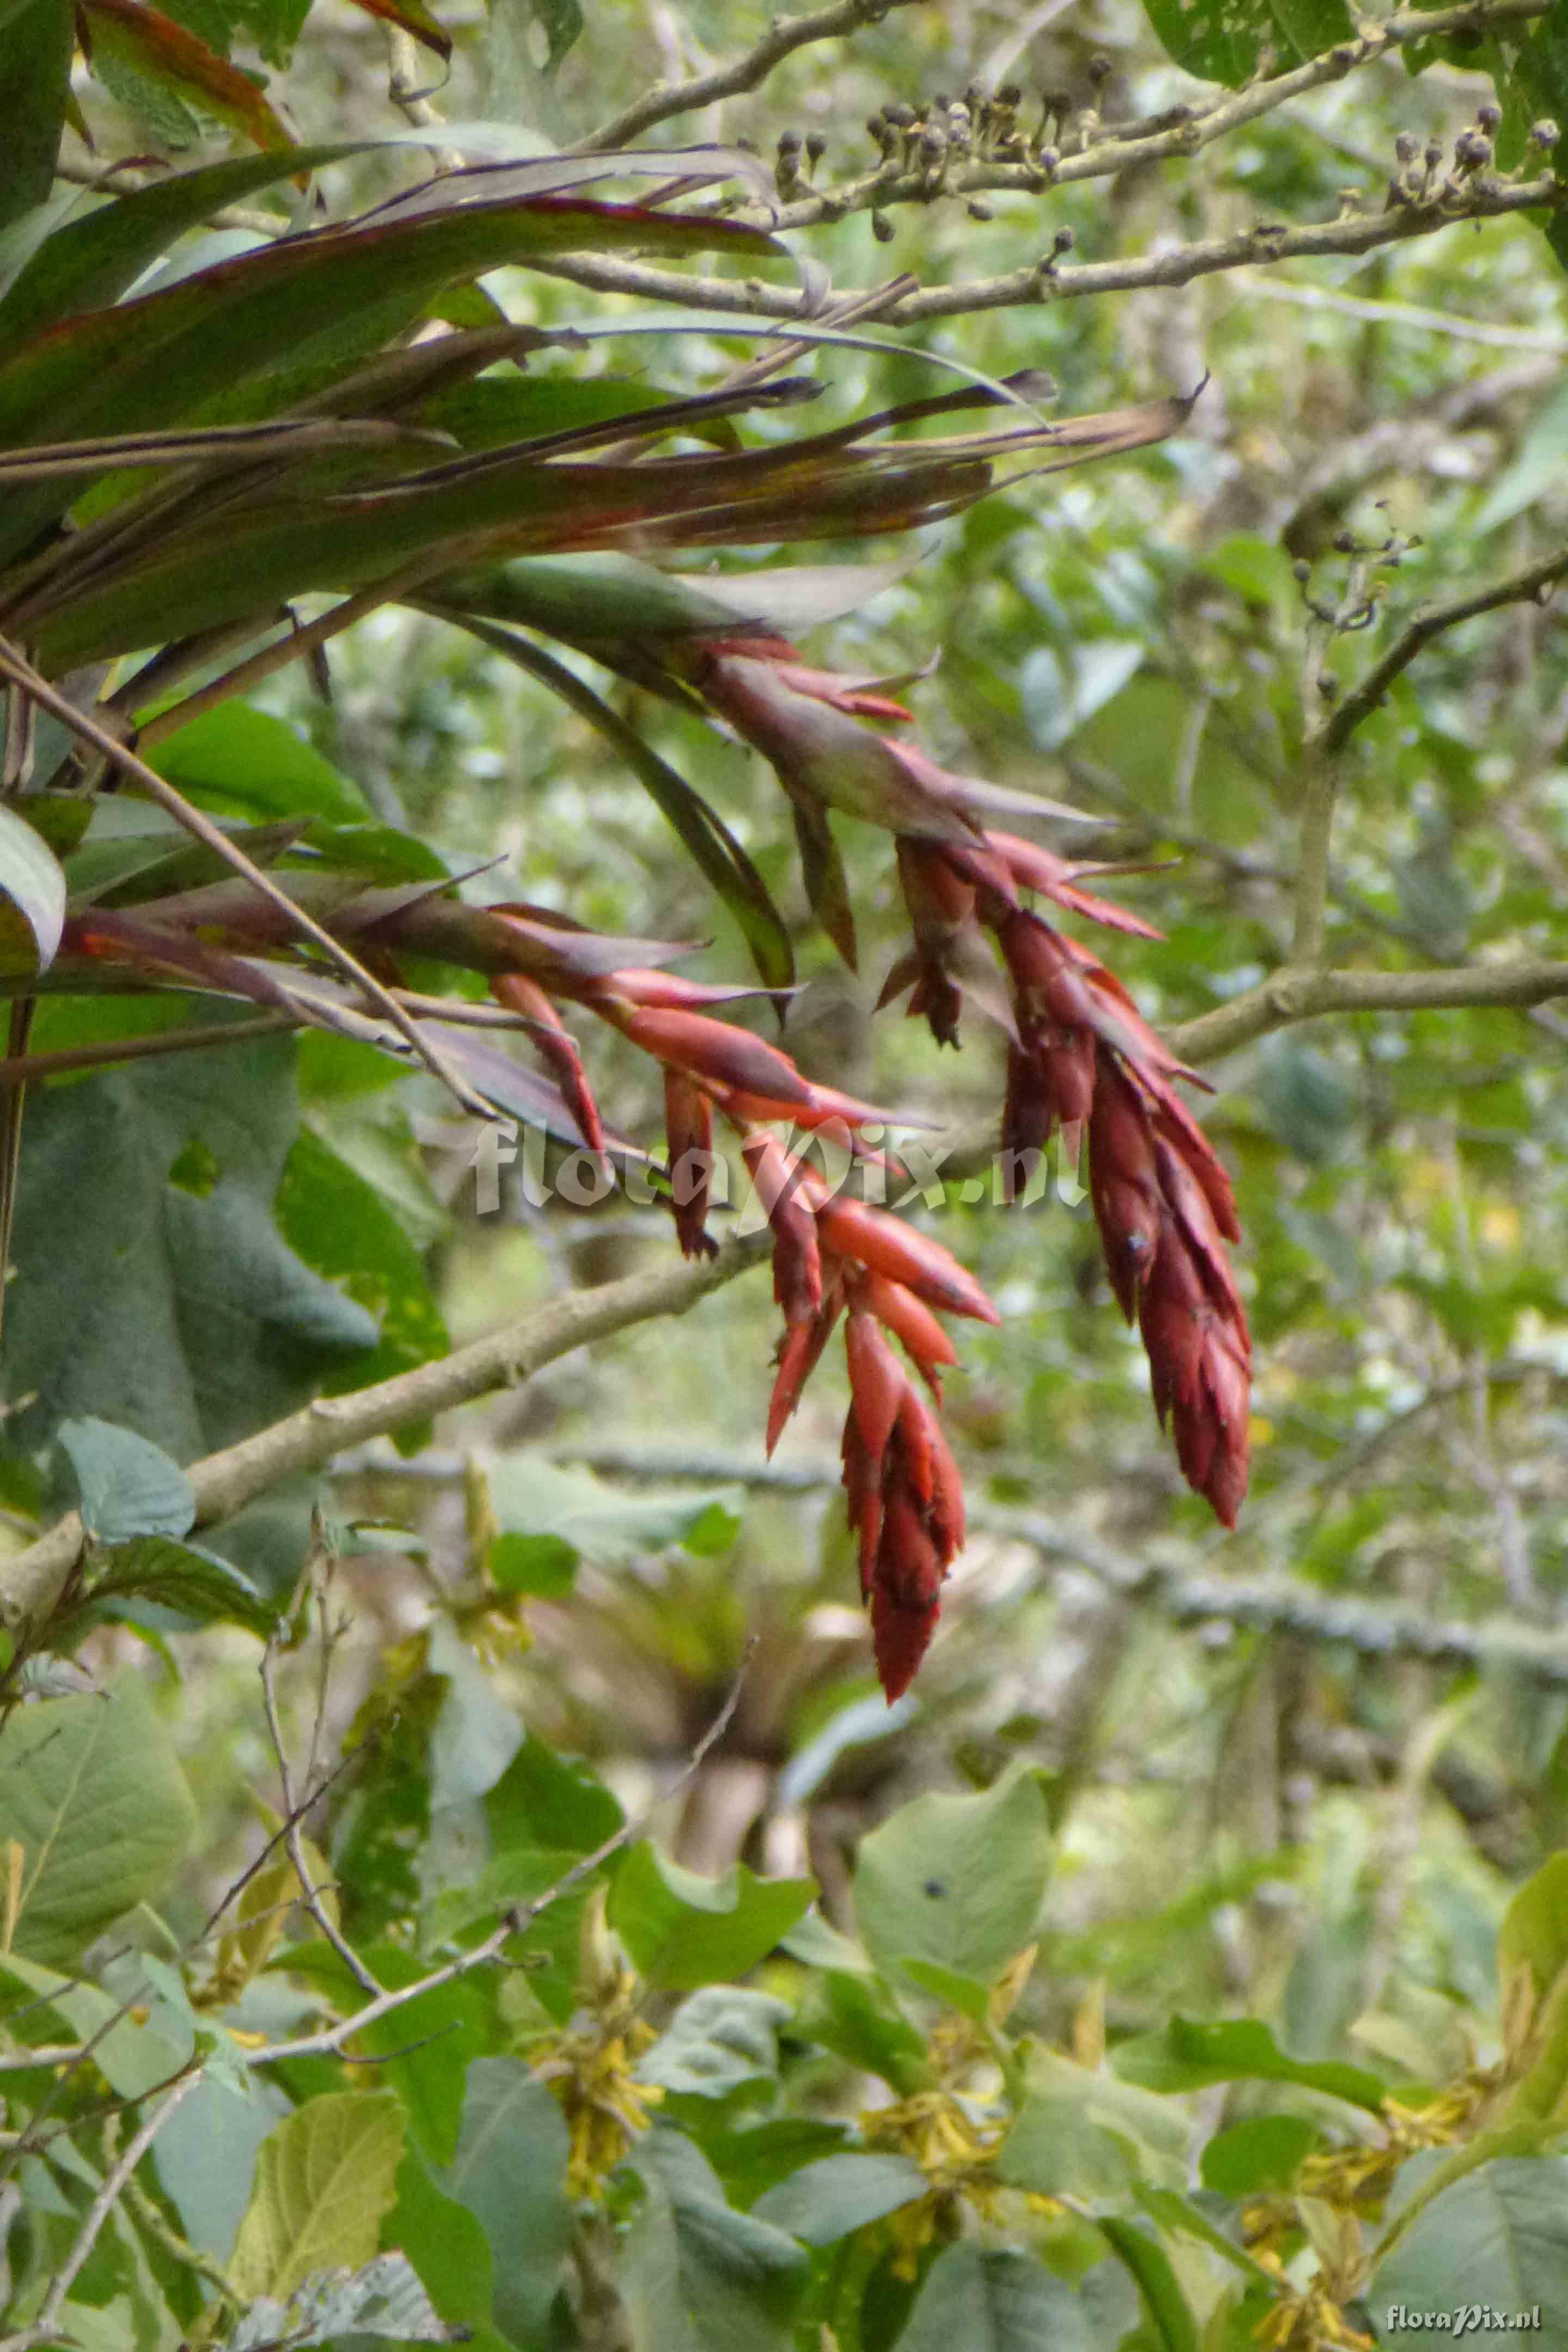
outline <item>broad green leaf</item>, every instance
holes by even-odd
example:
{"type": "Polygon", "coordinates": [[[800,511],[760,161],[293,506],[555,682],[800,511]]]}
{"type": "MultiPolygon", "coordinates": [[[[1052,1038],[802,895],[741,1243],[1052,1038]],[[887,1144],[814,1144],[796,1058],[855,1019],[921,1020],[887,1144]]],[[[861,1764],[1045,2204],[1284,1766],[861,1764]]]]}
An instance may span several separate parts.
{"type": "Polygon", "coordinates": [[[719,2179],[693,2142],[673,2130],[658,2126],[637,2144],[630,2160],[645,2182],[647,2195],[631,2233],[623,2268],[623,2294],[631,2322],[634,2352],[787,2352],[793,2341],[792,2324],[808,2279],[808,2257],[793,2237],[727,2205],[719,2179]]]}
{"type": "Polygon", "coordinates": [[[990,1988],[979,1979],[930,1960],[904,1959],[900,1971],[910,1984],[979,2024],[984,2023],[989,2010],[990,1988]]]}
{"type": "Polygon", "coordinates": [[[419,1254],[375,1191],[312,1132],[301,1132],[289,1154],[274,1205],[281,1237],[315,1274],[331,1282],[378,1320],[379,1344],[329,1380],[329,1390],[363,1386],[392,1376],[446,1353],[449,1343],[445,1323],[427,1283],[419,1254]]]}
{"type": "Polygon", "coordinates": [[[427,1671],[446,1681],[447,1692],[431,1728],[429,1748],[430,1801],[433,1812],[482,1795],[496,1785],[515,1754],[524,1734],[517,1715],[499,1697],[493,1683],[447,1615],[434,1620],[426,1638],[427,1671]]]}
{"type": "Polygon", "coordinates": [[[1304,2116],[1259,2115],[1222,2130],[1205,2144],[1201,2157],[1201,2178],[1204,2188],[1233,2199],[1284,2190],[1289,2188],[1304,2158],[1324,2143],[1319,2127],[1304,2116]]]}
{"type": "Polygon", "coordinates": [[[0,148],[0,228],[49,198],[68,91],[73,43],[73,18],[68,0],[0,0],[0,121],[6,128],[0,148]]]}
{"type": "Polygon", "coordinates": [[[1012,2186],[1040,2195],[1070,2194],[1096,2204],[1125,2199],[1140,2168],[1137,2141],[1090,2113],[1084,2101],[1035,2093],[1026,2097],[1009,2129],[996,2158],[996,2178],[1012,2186]]]}
{"type": "Polygon", "coordinates": [[[0,806],[0,975],[12,980],[47,970],[58,947],[66,911],[66,880],[56,856],[34,828],[11,808],[0,806]]]}
{"type": "Polygon", "coordinates": [[[477,2058],[467,2067],[458,2149],[441,2188],[480,2222],[488,2240],[494,2270],[493,2319],[500,2332],[521,2345],[536,2342],[559,2283],[561,2265],[572,2238],[573,2214],[563,2179],[571,2146],[568,2127],[557,2101],[520,2059],[500,2056],[477,2058]]]}
{"type": "Polygon", "coordinates": [[[166,2195],[173,2200],[184,2237],[198,2250],[220,2263],[227,2263],[251,2194],[258,2150],[269,2133],[290,2111],[282,2092],[262,2076],[251,2079],[248,2097],[243,2097],[205,2075],[163,2129],[154,2144],[157,2173],[166,2195]]]}
{"type": "Polygon", "coordinates": [[[394,2202],[395,2176],[403,2158],[405,2124],[400,2102],[394,2093],[346,2091],[311,2097],[275,2128],[258,2148],[252,2198],[240,2225],[228,2274],[240,2296],[286,2298],[314,2273],[330,2269],[356,2269],[375,2255],[384,2217],[394,2202]]]}
{"type": "Polygon", "coordinates": [[[371,812],[358,786],[337,772],[286,722],[235,699],[218,705],[166,737],[156,748],[153,763],[160,773],[201,805],[253,820],[294,819],[308,814],[349,826],[365,821],[371,812]]]}
{"type": "Polygon", "coordinates": [[[1047,2345],[1053,2352],[1098,2352],[1098,2341],[1088,2313],[1071,2289],[1034,2256],[1015,2249],[968,2243],[947,2246],[931,2268],[898,2343],[901,2352],[1038,2352],[1047,2345]]]}
{"type": "Polygon", "coordinates": [[[931,2072],[925,2039],[899,2011],[889,1988],[879,1979],[858,1976],[843,1969],[828,1969],[812,1977],[802,2002],[799,2022],[801,2032],[857,2068],[883,2079],[902,2097],[926,2085],[931,2072]]]}
{"type": "Polygon", "coordinates": [[[1124,2081],[1161,2092],[1184,2091],[1219,2082],[1253,2078],[1288,2082],[1342,2099],[1376,2114],[1382,2110],[1385,2090],[1379,2078],[1365,2070],[1337,2062],[1297,2061],[1279,2048],[1268,2028],[1258,2020],[1237,2020],[1207,2024],[1178,2016],[1172,2019],[1163,2032],[1136,2036],[1118,2044],[1111,2056],[1115,2071],[1124,2081]]]}
{"type": "Polygon", "coordinates": [[[503,2352],[504,2341],[489,2324],[491,2306],[493,2267],[489,2242],[477,2217],[440,2189],[418,2157],[406,2156],[397,2176],[397,2197],[383,2233],[407,2255],[442,2319],[473,2327],[479,2352],[503,2352]]]}
{"type": "Polygon", "coordinates": [[[191,2059],[193,2041],[189,2032],[168,2028],[168,2011],[163,2008],[144,2024],[121,2013],[121,2003],[100,1987],[28,1959],[14,1950],[0,1958],[0,2018],[8,2034],[23,2044],[69,2038],[93,2042],[93,2063],[120,2097],[136,2100],[167,2080],[191,2059]]]}
{"type": "Polygon", "coordinates": [[[1497,1935],[1497,1967],[1500,1979],[1505,1985],[1520,1967],[1528,1968],[1538,2001],[1549,1993],[1568,1963],[1568,1850],[1553,1853],[1514,1895],[1497,1935]]]}
{"type": "Polygon", "coordinates": [[[738,1863],[715,1878],[702,1877],[665,1858],[649,1841],[633,1846],[617,1871],[610,1892],[608,1917],[640,1974],[652,1984],[672,1990],[690,1990],[743,1975],[763,1958],[805,1911],[816,1890],[811,1880],[761,1880],[738,1863]]]}
{"type": "Polygon", "coordinates": [[[488,1572],[500,1591],[510,1593],[528,1593],[545,1598],[560,1598],[573,1590],[579,1556],[574,1547],[560,1536],[509,1534],[494,1538],[486,1549],[485,1560],[488,1572]]]}
{"type": "MultiPolygon", "coordinates": [[[[456,2155],[464,2109],[466,2068],[483,2053],[491,2026],[490,2010],[478,1983],[470,1978],[437,1987],[360,2031],[353,2048],[363,2058],[377,2060],[378,2079],[398,2094],[407,2113],[412,2148],[433,2168],[451,2164],[456,2155]]],[[[363,2006],[366,1997],[330,1944],[289,1947],[277,1964],[290,1976],[305,1978],[328,1994],[339,2014],[348,2015],[363,2006]]],[[[383,1986],[402,1991],[427,1973],[425,1965],[408,1947],[382,1942],[360,1946],[360,1958],[383,1986]]]]}
{"type": "Polygon", "coordinates": [[[224,1445],[302,1402],[317,1371],[378,1341],[377,1326],[364,1309],[308,1268],[279,1235],[272,1206],[296,1128],[290,1041],[266,1039],[37,1091],[30,1097],[12,1255],[26,1272],[7,1307],[6,1353],[9,1394],[37,1399],[5,1423],[4,1451],[22,1454],[47,1440],[60,1416],[93,1416],[136,1431],[181,1462],[224,1445]]]}
{"type": "Polygon", "coordinates": [[[1191,2133],[1190,2118],[1175,2102],[1121,2081],[1106,2070],[1080,2066],[1064,2055],[1036,2043],[1026,2053],[1026,2078],[1028,2095],[1019,2118],[1030,2115],[1030,2126],[1019,2145],[1019,2158],[1037,2153],[1040,2137],[1053,2120],[1046,2111],[1070,2106],[1081,2122],[1069,2127],[1085,2152],[1086,2159],[1114,2175],[1115,2161],[1094,2133],[1105,2134],[1116,2142],[1132,2177],[1157,2187],[1176,2188],[1186,2184],[1191,2133]]]}
{"type": "Polygon", "coordinates": [[[721,2100],[744,2084],[776,2078],[778,2068],[777,2032],[791,2013],[787,2003],[759,1990],[725,1984],[704,1986],[683,2001],[657,2042],[640,2057],[636,2069],[637,2080],[677,2094],[721,2100]]]}
{"type": "Polygon", "coordinates": [[[184,1537],[195,1521],[195,1496],[183,1471],[157,1447],[132,1432],[93,1418],[63,1421],[58,1436],[76,1475],[83,1525],[95,1539],[112,1545],[141,1536],[184,1537]]]}
{"type": "Polygon", "coordinates": [[[756,2217],[815,2247],[831,2244],[926,2195],[929,2184],[920,2167],[905,2156],[836,2153],[802,2168],[760,2198],[751,2210],[756,2217]]]}
{"type": "Polygon", "coordinates": [[[1495,530],[1540,500],[1551,489],[1561,484],[1568,459],[1568,385],[1560,385],[1543,403],[1515,457],[1493,480],[1471,527],[1478,537],[1495,530]]]}
{"type": "Polygon", "coordinates": [[[618,1801],[588,1765],[573,1756],[558,1753],[532,1732],[527,1733],[499,1780],[484,1794],[484,1811],[494,1849],[546,1844],[579,1854],[595,1850],[619,1830],[626,1817],[618,1801]]]}
{"type": "Polygon", "coordinates": [[[1424,2315],[1488,2307],[1504,2315],[1504,2327],[1474,2326],[1466,2340],[1478,2346],[1499,2347],[1524,2341],[1557,2352],[1568,2346],[1568,2158],[1546,2156],[1500,2160],[1481,2166],[1443,2190],[1417,2215],[1388,2256],[1377,2264],[1365,2297],[1383,2344],[1401,2341],[1396,2315],[1401,2310],[1424,2315]],[[1509,2323],[1516,2313],[1540,2305],[1540,2325],[1521,2335],[1509,2323]]]}
{"type": "Polygon", "coordinates": [[[187,1853],[195,1824],[195,1807],[167,1734],[137,1675],[121,1675],[107,1697],[66,1698],[16,1711],[0,1734],[0,1845],[14,1839],[25,1849],[15,1949],[25,1957],[69,1968],[99,1932],[137,1903],[155,1895],[187,1853]]]}
{"type": "Polygon", "coordinates": [[[928,1793],[902,1808],[861,1843],[855,1879],[855,1912],[861,1937],[879,1966],[890,1973],[906,1958],[923,1959],[973,1979],[992,1982],[1031,1939],[1051,1864],[1051,1843],[1044,1798],[1036,1780],[1026,1771],[1011,1775],[978,1796],[928,1793]]]}
{"type": "Polygon", "coordinates": [[[1265,48],[1276,58],[1279,66],[1308,58],[1354,37],[1355,26],[1342,0],[1147,0],[1147,14],[1157,37],[1175,63],[1200,78],[1236,88],[1257,72],[1265,48]]]}
{"type": "Polygon", "coordinates": [[[248,1577],[230,1561],[204,1548],[157,1537],[144,1537],[110,1547],[99,1554],[98,1571],[85,1598],[89,1608],[134,1622],[158,1623],[157,1611],[175,1612],[176,1618],[204,1625],[223,1622],[240,1624],[264,1640],[276,1629],[277,1612],[248,1577]],[[145,1604],[152,1604],[153,1613],[150,1619],[145,1604]]]}

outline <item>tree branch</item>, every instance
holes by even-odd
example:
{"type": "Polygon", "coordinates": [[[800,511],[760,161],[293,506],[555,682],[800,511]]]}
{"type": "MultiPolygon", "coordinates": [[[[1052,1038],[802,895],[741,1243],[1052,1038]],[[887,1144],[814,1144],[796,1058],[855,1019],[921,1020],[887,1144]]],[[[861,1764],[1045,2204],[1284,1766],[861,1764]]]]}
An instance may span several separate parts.
{"type": "Polygon", "coordinates": [[[1548,603],[1550,590],[1568,574],[1568,546],[1563,546],[1490,586],[1418,612],[1395,641],[1354,688],[1348,692],[1320,731],[1319,745],[1330,759],[1342,751],[1357,728],[1381,705],[1393,683],[1434,638],[1470,619],[1519,602],[1548,603]]]}
{"type": "MultiPolygon", "coordinates": [[[[1370,1657],[1415,1657],[1437,1664],[1507,1669],[1555,1688],[1568,1687],[1568,1637],[1543,1633],[1539,1625],[1498,1619],[1476,1624],[1442,1621],[1360,1599],[1332,1598],[1301,1582],[1264,1576],[1207,1575],[1122,1554],[1066,1527],[1059,1516],[973,1504],[966,1514],[971,1529],[1025,1543],[1043,1558],[1082,1569],[1120,1595],[1146,1602],[1180,1622],[1224,1620],[1346,1645],[1370,1657]]],[[[633,1479],[714,1481],[799,1492],[836,1490],[841,1485],[838,1465],[826,1462],[768,1464],[721,1454],[584,1445],[553,1449],[557,1457],[633,1479]]]]}
{"type": "MultiPolygon", "coordinates": [[[[1063,265],[1047,250],[1039,262],[988,279],[963,279],[916,289],[885,312],[886,324],[894,328],[988,310],[1186,284],[1205,275],[1303,258],[1363,255],[1387,245],[1419,238],[1459,224],[1540,208],[1553,209],[1568,201],[1568,188],[1546,174],[1533,182],[1475,192],[1461,207],[1443,209],[1409,206],[1387,213],[1353,214],[1336,221],[1293,228],[1266,224],[1234,236],[1200,241],[1149,255],[1105,262],[1063,265]]],[[[530,267],[588,289],[726,312],[799,320],[806,298],[796,289],[692,275],[579,254],[532,257],[530,267]]]]}
{"type": "MultiPolygon", "coordinates": [[[[186,1469],[196,1501],[196,1526],[206,1526],[228,1517],[282,1477],[321,1468],[340,1450],[520,1381],[574,1349],[658,1316],[679,1314],[768,1256],[772,1235],[764,1229],[753,1235],[732,1238],[711,1261],[672,1261],[617,1282],[571,1295],[447,1356],[343,1397],[320,1401],[186,1469]]],[[[0,1621],[13,1632],[44,1623],[82,1554],[84,1532],[79,1513],[72,1513],[25,1549],[0,1563],[0,1621]]]]}
{"type": "Polygon", "coordinates": [[[882,20],[893,8],[911,5],[913,0],[838,0],[838,4],[795,18],[777,18],[753,47],[730,64],[675,85],[656,83],[637,100],[564,153],[591,153],[623,147],[652,125],[728,97],[756,89],[778,63],[801,47],[849,34],[882,20]]]}
{"type": "Polygon", "coordinates": [[[1568,962],[1521,959],[1414,972],[1283,969],[1229,1003],[1164,1032],[1167,1041],[1183,1060],[1209,1063],[1280,1027],[1323,1014],[1382,1011],[1408,1012],[1492,1006],[1529,1007],[1568,993],[1568,962]]]}

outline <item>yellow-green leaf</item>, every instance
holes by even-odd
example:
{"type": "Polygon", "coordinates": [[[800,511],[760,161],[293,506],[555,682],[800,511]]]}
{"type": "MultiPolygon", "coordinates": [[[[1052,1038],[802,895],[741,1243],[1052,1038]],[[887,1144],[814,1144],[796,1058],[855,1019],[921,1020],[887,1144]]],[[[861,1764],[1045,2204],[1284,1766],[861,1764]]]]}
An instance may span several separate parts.
{"type": "Polygon", "coordinates": [[[240,2226],[228,2276],[236,2292],[245,2301],[263,2295],[284,2299],[310,2276],[327,2269],[359,2269],[376,2252],[382,2221],[392,2206],[405,2141],[405,2114],[395,2094],[348,2092],[318,2095],[289,2116],[261,2143],[250,2201],[240,2226]]]}

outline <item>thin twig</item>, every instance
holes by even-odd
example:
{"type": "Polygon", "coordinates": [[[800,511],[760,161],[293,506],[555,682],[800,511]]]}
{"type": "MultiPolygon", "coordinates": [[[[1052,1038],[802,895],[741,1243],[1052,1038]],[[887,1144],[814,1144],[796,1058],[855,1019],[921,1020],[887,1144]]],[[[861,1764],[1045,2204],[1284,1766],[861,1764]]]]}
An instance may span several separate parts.
{"type": "Polygon", "coordinates": [[[48,2291],[35,2324],[0,2338],[0,2352],[32,2352],[32,2348],[58,2339],[62,2332],[58,2325],[72,2285],[88,2259],[119,2197],[158,2134],[202,2078],[199,2068],[177,2078],[142,2125],[104,2179],[48,2291]]]}
{"type": "Polygon", "coordinates": [[[284,1812],[284,1840],[304,1905],[319,1929],[356,1982],[374,2000],[384,1989],[344,1937],[322,1899],[303,1850],[301,1820],[318,1794],[308,1790],[301,1801],[296,1801],[277,1703],[274,1674],[279,1641],[276,1631],[264,1646],[260,1674],[266,1720],[278,1767],[284,1812]]]}
{"type": "Polygon", "coordinates": [[[247,2061],[253,2067],[310,2055],[341,2054],[343,2044],[380,2020],[447,1984],[500,1959],[509,1942],[620,1850],[645,1835],[655,1811],[685,1791],[728,1728],[738,1706],[755,1644],[753,1635],[721,1708],[671,1783],[638,1814],[634,1815],[540,1895],[510,1908],[489,1936],[411,1985],[383,1992],[361,2010],[316,2033],[257,2051],[247,2061]]]}
{"type": "Polygon", "coordinates": [[[291,929],[314,942],[343,975],[389,1019],[428,1068],[470,1112],[489,1121],[499,1114],[474,1090],[384,986],[323,926],[300,907],[216,824],[89,714],[79,710],[33,667],[7,640],[0,636],[0,670],[74,734],[91,744],[112,765],[132,778],[153,801],[287,918],[291,929]]]}
{"type": "Polygon", "coordinates": [[[1562,546],[1499,582],[1418,613],[1374,667],[1345,696],[1324,724],[1318,741],[1330,757],[1341,752],[1357,728],[1380,706],[1392,684],[1435,638],[1468,620],[1517,603],[1544,603],[1555,583],[1568,575],[1568,546],[1562,546]]]}
{"type": "Polygon", "coordinates": [[[781,60],[803,46],[844,36],[881,20],[893,8],[911,5],[913,0],[837,0],[837,4],[793,18],[776,18],[753,47],[730,64],[677,84],[658,83],[565,153],[591,153],[624,147],[654,124],[700,109],[724,98],[756,89],[781,60]]]}

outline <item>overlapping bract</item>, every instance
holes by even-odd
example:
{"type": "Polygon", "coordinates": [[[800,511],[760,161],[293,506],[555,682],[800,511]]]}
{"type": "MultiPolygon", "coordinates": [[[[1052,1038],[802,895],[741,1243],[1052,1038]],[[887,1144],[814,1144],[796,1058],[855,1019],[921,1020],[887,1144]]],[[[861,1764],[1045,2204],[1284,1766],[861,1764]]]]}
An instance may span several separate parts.
{"type": "MultiPolygon", "coordinates": [[[[1137,1319],[1149,1358],[1155,1409],[1171,1425],[1183,1473],[1226,1526],[1233,1526],[1247,1483],[1250,1340],[1225,1243],[1240,1238],[1230,1184],[1213,1150],[1173,1086],[1178,1077],[1200,1082],[1171,1055],[1114,976],[1085,948],[1054,929],[1022,902],[1029,895],[1121,931],[1156,937],[1141,919],[1082,886],[1091,872],[984,821],[993,809],[1030,804],[978,780],[949,773],[914,748],[858,722],[902,720],[909,713],[880,691],[810,669],[781,641],[756,638],[708,648],[693,669],[703,694],[775,767],[816,850],[806,877],[831,868],[830,810],[868,820],[893,833],[913,943],[890,971],[881,1002],[907,991],[939,1044],[955,1044],[966,994],[1008,1034],[1008,1082],[1002,1132],[1004,1183],[1010,1189],[1059,1129],[1069,1150],[1087,1133],[1090,1187],[1112,1286],[1128,1320],[1137,1319]],[[1007,986],[1001,996],[983,933],[991,933],[1007,986]]],[[[839,947],[852,955],[832,891],[812,891],[839,947]]]]}

